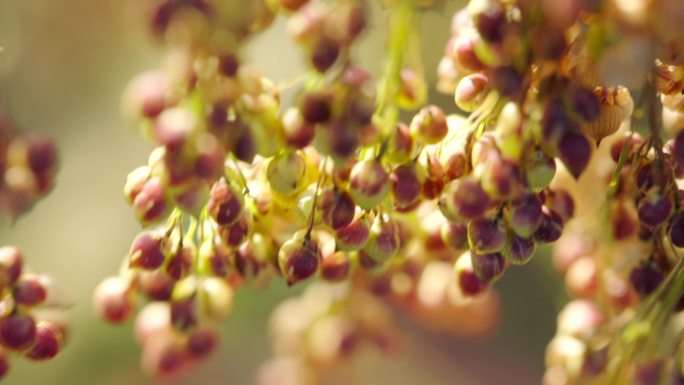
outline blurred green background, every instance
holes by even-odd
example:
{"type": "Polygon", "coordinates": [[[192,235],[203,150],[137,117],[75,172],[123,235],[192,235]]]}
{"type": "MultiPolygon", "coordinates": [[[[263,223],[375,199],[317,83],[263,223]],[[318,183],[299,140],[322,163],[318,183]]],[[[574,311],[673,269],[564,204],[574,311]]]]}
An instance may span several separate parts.
{"type": "MultiPolygon", "coordinates": [[[[114,327],[101,322],[92,312],[91,293],[99,281],[116,271],[132,239],[140,228],[121,195],[126,173],[145,162],[152,146],[122,120],[119,95],[132,75],[158,65],[162,51],[148,35],[144,24],[145,0],[0,0],[0,97],[21,128],[50,134],[55,137],[61,152],[61,166],[54,191],[14,225],[0,218],[0,243],[19,246],[36,272],[49,272],[67,289],[76,305],[69,311],[72,331],[65,351],[52,362],[34,365],[16,357],[5,383],[9,385],[58,384],[148,384],[158,382],[144,377],[139,368],[139,349],[134,340],[130,324],[114,327]]],[[[423,329],[397,315],[407,334],[408,349],[398,358],[377,358],[363,363],[361,384],[413,385],[418,384],[492,384],[527,385],[540,383],[545,345],[554,333],[555,315],[562,301],[563,289],[542,252],[534,262],[523,269],[512,269],[496,287],[503,299],[501,327],[492,338],[474,341],[445,337],[423,329]]],[[[291,294],[280,281],[263,292],[240,292],[234,317],[223,326],[223,348],[207,363],[172,384],[253,384],[257,366],[271,355],[265,328],[270,310],[283,298],[291,294]]],[[[252,42],[248,56],[276,81],[288,80],[302,71],[302,55],[283,33],[283,19],[279,19],[270,31],[252,42]]],[[[427,13],[423,18],[424,56],[431,80],[449,34],[451,14],[465,2],[449,0],[443,9],[427,13]]],[[[373,18],[358,55],[365,67],[377,72],[383,60],[386,14],[374,7],[373,18]]],[[[451,97],[434,95],[436,101],[451,111],[455,109],[451,97]]]]}

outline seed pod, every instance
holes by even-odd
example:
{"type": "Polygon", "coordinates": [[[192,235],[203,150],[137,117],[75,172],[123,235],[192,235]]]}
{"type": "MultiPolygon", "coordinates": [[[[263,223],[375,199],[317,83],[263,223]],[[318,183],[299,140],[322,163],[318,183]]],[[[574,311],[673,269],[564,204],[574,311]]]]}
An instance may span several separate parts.
{"type": "Polygon", "coordinates": [[[387,149],[385,153],[386,158],[394,163],[404,163],[410,161],[414,155],[416,145],[408,126],[400,122],[391,132],[388,139],[387,149]]]}
{"type": "Polygon", "coordinates": [[[502,249],[506,243],[508,237],[507,230],[505,223],[497,218],[481,218],[471,221],[468,225],[468,240],[471,250],[480,254],[496,253],[502,249]]]}
{"type": "Polygon", "coordinates": [[[494,282],[495,281],[502,276],[506,266],[506,262],[503,256],[498,253],[493,253],[481,254],[471,253],[471,263],[475,272],[480,280],[484,283],[494,282]]]}
{"type": "Polygon", "coordinates": [[[187,354],[195,359],[204,359],[214,352],[218,346],[219,342],[219,338],[216,332],[210,329],[201,329],[193,332],[188,338],[186,345],[187,354]]]}
{"type": "Polygon", "coordinates": [[[55,357],[60,352],[63,341],[63,334],[60,327],[50,322],[43,321],[37,324],[35,342],[31,348],[26,354],[26,357],[35,361],[40,361],[49,360],[55,357]]]}
{"type": "Polygon", "coordinates": [[[435,144],[440,142],[447,134],[449,129],[448,128],[445,114],[440,108],[434,105],[430,105],[421,109],[413,118],[410,126],[411,134],[424,143],[429,144],[435,144]]]}
{"type": "Polygon", "coordinates": [[[441,228],[441,238],[445,245],[446,245],[451,249],[455,251],[461,251],[466,250],[469,246],[467,224],[454,222],[445,222],[441,228]]]}
{"type": "Polygon", "coordinates": [[[44,302],[47,297],[47,290],[37,277],[33,276],[24,276],[14,286],[12,295],[17,303],[26,306],[36,306],[44,302]]]}
{"type": "Polygon", "coordinates": [[[489,79],[484,75],[479,73],[475,73],[462,78],[458,83],[454,95],[454,100],[457,106],[462,110],[467,112],[471,112],[483,102],[489,90],[489,79]]]}
{"type": "Polygon", "coordinates": [[[305,158],[298,152],[282,152],[269,161],[266,172],[267,178],[270,186],[274,191],[283,196],[288,197],[296,194],[302,191],[306,186],[308,169],[305,158]]]}
{"type": "Polygon", "coordinates": [[[636,292],[642,296],[646,296],[654,292],[663,281],[664,277],[663,273],[654,265],[647,263],[634,268],[630,274],[630,281],[636,292]]]}
{"type": "Polygon", "coordinates": [[[638,216],[642,224],[649,227],[654,227],[667,221],[673,210],[673,203],[669,196],[656,185],[648,190],[646,194],[638,201],[638,216]]]}
{"type": "Polygon", "coordinates": [[[592,146],[589,141],[584,135],[571,132],[569,132],[562,136],[556,148],[558,156],[571,174],[577,179],[578,179],[588,166],[592,153],[592,146]]]}
{"type": "Polygon", "coordinates": [[[146,181],[141,190],[136,196],[133,202],[133,206],[136,216],[141,223],[146,224],[157,222],[163,219],[168,213],[170,208],[166,201],[165,192],[165,187],[160,178],[153,177],[146,181]]]}
{"type": "Polygon", "coordinates": [[[319,193],[317,205],[320,212],[322,222],[335,230],[345,227],[353,221],[356,206],[350,194],[345,191],[341,191],[336,187],[331,188],[327,188],[319,193]]]}
{"type": "Polygon", "coordinates": [[[527,193],[510,202],[507,219],[510,226],[513,232],[521,237],[528,237],[532,236],[542,223],[542,205],[537,195],[533,193],[527,193]]]}
{"type": "Polygon", "coordinates": [[[684,214],[681,212],[671,218],[668,230],[668,234],[671,241],[673,245],[680,248],[684,248],[684,214]]]}
{"type": "Polygon", "coordinates": [[[536,250],[536,244],[534,240],[529,238],[524,238],[514,234],[511,234],[506,245],[501,252],[508,262],[515,265],[523,265],[529,262],[532,258],[536,250]]]}
{"type": "Polygon", "coordinates": [[[378,160],[365,160],[357,163],[352,169],[350,175],[350,192],[356,204],[363,208],[368,210],[376,207],[386,198],[390,191],[390,183],[389,176],[378,160]]]}
{"type": "Polygon", "coordinates": [[[339,249],[345,251],[353,251],[362,249],[368,241],[370,234],[370,226],[368,215],[363,214],[347,226],[336,231],[336,244],[339,249]]]}
{"type": "Polygon", "coordinates": [[[319,269],[321,254],[316,243],[309,239],[296,236],[282,244],[278,254],[278,265],[288,285],[292,285],[308,278],[315,274],[319,269]]]}
{"type": "Polygon", "coordinates": [[[350,259],[348,254],[342,250],[337,252],[323,255],[321,267],[321,277],[327,281],[334,282],[342,281],[348,278],[350,271],[350,259]]]}
{"type": "Polygon", "coordinates": [[[470,252],[466,252],[459,256],[454,266],[454,273],[461,293],[466,297],[473,297],[483,292],[488,285],[480,279],[473,268],[470,252]]]}
{"type": "Polygon", "coordinates": [[[109,277],[102,281],[95,290],[93,297],[93,303],[97,313],[108,322],[117,324],[125,322],[131,315],[135,306],[133,293],[127,282],[118,277],[109,277]]]}
{"type": "Polygon", "coordinates": [[[229,226],[233,224],[239,219],[243,209],[244,203],[244,197],[239,192],[233,184],[228,182],[225,177],[215,182],[211,189],[208,205],[209,213],[216,223],[223,226],[229,226]]]}
{"type": "Polygon", "coordinates": [[[224,320],[232,314],[234,306],[234,289],[227,283],[225,279],[216,277],[207,277],[201,281],[199,289],[200,294],[204,300],[204,306],[202,309],[205,315],[215,320],[224,320]]]}
{"type": "Polygon", "coordinates": [[[0,287],[2,287],[13,284],[21,275],[23,268],[23,258],[21,252],[18,248],[11,246],[6,246],[4,247],[0,247],[0,287]]]}
{"type": "Polygon", "coordinates": [[[477,180],[471,177],[465,177],[449,182],[445,187],[439,199],[438,206],[440,210],[447,219],[457,222],[471,220],[481,217],[489,207],[491,202],[489,197],[482,188],[477,180]]]}
{"type": "Polygon", "coordinates": [[[6,318],[0,320],[0,342],[2,346],[8,349],[17,351],[26,349],[33,345],[36,339],[36,325],[34,319],[29,315],[16,313],[10,315],[6,318]]]}
{"type": "Polygon", "coordinates": [[[136,267],[147,270],[153,270],[158,268],[165,262],[165,256],[161,245],[162,239],[157,235],[149,231],[144,231],[137,235],[132,244],[129,253],[129,265],[132,267],[136,267]]]}
{"type": "Polygon", "coordinates": [[[539,242],[546,243],[552,243],[559,239],[562,235],[564,224],[561,216],[546,206],[542,206],[542,220],[539,227],[537,229],[534,234],[534,239],[539,242]]]}
{"type": "Polygon", "coordinates": [[[397,223],[394,219],[380,216],[377,216],[370,230],[370,235],[368,241],[362,250],[374,261],[381,264],[387,261],[393,257],[398,253],[400,247],[399,228],[397,223]]]}
{"type": "Polygon", "coordinates": [[[391,183],[391,191],[395,207],[402,209],[408,208],[421,200],[422,187],[426,177],[426,173],[421,164],[413,162],[406,164],[402,164],[396,167],[389,176],[391,183]]]}

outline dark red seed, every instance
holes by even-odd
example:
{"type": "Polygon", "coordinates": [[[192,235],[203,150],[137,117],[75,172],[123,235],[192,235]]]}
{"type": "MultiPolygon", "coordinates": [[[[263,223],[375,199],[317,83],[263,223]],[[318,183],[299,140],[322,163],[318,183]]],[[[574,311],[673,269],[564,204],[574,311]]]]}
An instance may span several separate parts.
{"type": "Polygon", "coordinates": [[[572,132],[568,132],[561,137],[556,149],[559,157],[566,167],[575,178],[576,180],[582,174],[588,165],[592,154],[592,146],[588,138],[584,135],[572,132]]]}
{"type": "Polygon", "coordinates": [[[15,285],[13,289],[13,296],[16,302],[25,306],[35,306],[45,301],[47,294],[46,288],[44,286],[36,277],[28,277],[20,280],[15,285]]]}
{"type": "Polygon", "coordinates": [[[130,265],[133,267],[137,267],[148,270],[153,270],[159,268],[163,263],[165,259],[165,256],[161,249],[161,239],[160,239],[150,231],[143,231],[133,241],[129,254],[130,265]]]}
{"type": "Polygon", "coordinates": [[[503,273],[506,267],[505,257],[498,253],[490,253],[488,254],[471,254],[471,262],[474,270],[481,282],[488,283],[498,279],[503,273]]]}
{"type": "Polygon", "coordinates": [[[34,342],[36,338],[36,325],[34,319],[29,315],[16,313],[10,315],[6,318],[0,320],[0,343],[6,348],[12,350],[22,350],[31,346],[34,342]]]}
{"type": "Polygon", "coordinates": [[[336,62],[340,52],[340,47],[338,43],[330,39],[321,38],[318,42],[314,44],[310,59],[315,69],[321,72],[325,72],[336,62]]]}
{"type": "Polygon", "coordinates": [[[42,322],[37,325],[35,342],[31,349],[26,353],[26,357],[32,360],[39,361],[52,359],[60,352],[63,336],[61,329],[56,325],[49,322],[42,322]]]}

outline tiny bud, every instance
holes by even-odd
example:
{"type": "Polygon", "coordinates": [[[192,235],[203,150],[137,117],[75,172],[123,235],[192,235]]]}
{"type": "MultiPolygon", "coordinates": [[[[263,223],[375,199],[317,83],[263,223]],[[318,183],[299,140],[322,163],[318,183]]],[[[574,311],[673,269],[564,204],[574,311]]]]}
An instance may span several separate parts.
{"type": "Polygon", "coordinates": [[[47,290],[37,277],[32,277],[28,276],[20,279],[15,285],[13,289],[13,296],[17,304],[28,306],[36,306],[44,302],[47,297],[47,290]]]}

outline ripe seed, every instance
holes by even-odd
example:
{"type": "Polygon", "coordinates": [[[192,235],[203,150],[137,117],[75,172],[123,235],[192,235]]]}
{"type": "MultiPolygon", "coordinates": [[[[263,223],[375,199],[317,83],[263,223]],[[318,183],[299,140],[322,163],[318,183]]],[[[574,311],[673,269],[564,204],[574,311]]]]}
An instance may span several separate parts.
{"type": "Polygon", "coordinates": [[[25,349],[33,345],[33,344],[36,339],[36,325],[34,319],[29,315],[16,313],[10,315],[6,318],[0,320],[0,342],[5,348],[16,351],[25,349]]]}
{"type": "Polygon", "coordinates": [[[368,210],[377,207],[387,196],[390,192],[390,183],[389,176],[378,160],[365,160],[357,163],[352,169],[350,175],[350,192],[356,204],[363,208],[368,210]]]}
{"type": "Polygon", "coordinates": [[[13,289],[13,297],[17,303],[26,306],[36,306],[44,302],[47,297],[47,291],[43,284],[35,277],[22,277],[15,285],[13,289]]]}
{"type": "Polygon", "coordinates": [[[278,263],[281,272],[289,285],[292,285],[308,278],[315,274],[319,269],[321,255],[317,245],[313,241],[305,239],[300,239],[296,237],[285,242],[281,247],[278,254],[278,263]]]}
{"type": "Polygon", "coordinates": [[[118,277],[109,277],[101,282],[97,287],[93,296],[93,301],[97,314],[108,322],[117,324],[125,322],[131,315],[134,309],[134,299],[131,290],[126,282],[122,279],[118,277]]]}
{"type": "Polygon", "coordinates": [[[439,143],[448,134],[448,128],[444,112],[438,107],[434,105],[430,105],[423,108],[414,116],[410,126],[411,134],[423,142],[429,144],[439,143]]]}
{"type": "Polygon", "coordinates": [[[218,225],[229,226],[235,223],[239,219],[243,209],[244,201],[244,197],[231,184],[230,186],[225,177],[223,177],[215,182],[211,189],[208,205],[209,213],[218,225]]]}
{"type": "Polygon", "coordinates": [[[471,250],[477,253],[483,254],[494,253],[500,251],[506,243],[508,236],[505,224],[497,218],[482,218],[471,221],[468,225],[468,240],[471,250]]]}
{"type": "Polygon", "coordinates": [[[506,265],[505,259],[501,254],[497,253],[479,254],[471,253],[471,263],[475,272],[480,280],[484,283],[494,282],[503,275],[506,265]]]}
{"type": "Polygon", "coordinates": [[[144,231],[137,235],[132,244],[129,253],[129,265],[132,267],[136,267],[147,270],[153,270],[158,268],[164,263],[165,257],[164,253],[161,248],[161,244],[162,240],[156,235],[149,231],[144,231]]]}
{"type": "Polygon", "coordinates": [[[366,244],[370,235],[370,225],[366,216],[362,215],[347,226],[336,231],[336,241],[338,249],[345,251],[353,251],[362,249],[366,244]]]}
{"type": "Polygon", "coordinates": [[[63,339],[63,335],[61,329],[55,324],[48,322],[40,322],[36,327],[36,335],[35,342],[29,351],[26,353],[26,357],[36,361],[49,360],[55,357],[61,350],[63,339]]]}
{"type": "Polygon", "coordinates": [[[187,351],[190,356],[197,359],[202,359],[208,356],[215,351],[219,343],[219,339],[217,334],[215,331],[208,329],[199,330],[190,335],[187,342],[187,351]]]}

